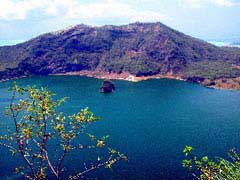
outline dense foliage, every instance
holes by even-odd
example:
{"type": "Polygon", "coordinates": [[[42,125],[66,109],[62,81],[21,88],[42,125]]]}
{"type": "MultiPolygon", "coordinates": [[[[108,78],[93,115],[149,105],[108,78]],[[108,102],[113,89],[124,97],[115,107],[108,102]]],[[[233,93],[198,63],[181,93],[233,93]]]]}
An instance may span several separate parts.
{"type": "MultiPolygon", "coordinates": [[[[92,114],[87,108],[83,109],[77,113],[69,116],[64,115],[62,112],[58,112],[59,107],[64,103],[65,98],[55,101],[53,98],[53,93],[43,88],[39,89],[32,87],[24,88],[20,87],[15,83],[13,87],[11,88],[12,94],[11,104],[7,108],[6,114],[11,117],[13,123],[13,127],[8,127],[8,132],[0,137],[0,145],[1,145],[9,149],[12,155],[16,155],[16,160],[20,157],[22,158],[25,164],[15,167],[15,173],[22,175],[27,179],[48,179],[49,176],[60,180],[64,174],[68,174],[64,168],[64,159],[73,151],[77,151],[82,152],[83,150],[100,149],[105,148],[108,152],[107,157],[100,156],[96,157],[96,162],[88,166],[87,163],[84,169],[68,177],[71,179],[79,179],[87,173],[101,167],[111,168],[118,160],[122,159],[127,160],[127,157],[114,149],[107,147],[106,142],[108,136],[104,136],[99,139],[86,131],[88,126],[99,119],[92,114]],[[84,141],[84,137],[89,139],[90,143],[87,145],[88,141],[84,141]]],[[[74,157],[79,158],[80,156],[74,157]]]]}
{"type": "Polygon", "coordinates": [[[214,62],[201,61],[201,62],[189,64],[186,68],[186,72],[185,70],[184,76],[189,77],[199,77],[206,78],[212,80],[222,78],[233,78],[238,77],[240,76],[240,72],[238,68],[237,67],[232,65],[231,63],[222,61],[212,61],[214,62]]]}

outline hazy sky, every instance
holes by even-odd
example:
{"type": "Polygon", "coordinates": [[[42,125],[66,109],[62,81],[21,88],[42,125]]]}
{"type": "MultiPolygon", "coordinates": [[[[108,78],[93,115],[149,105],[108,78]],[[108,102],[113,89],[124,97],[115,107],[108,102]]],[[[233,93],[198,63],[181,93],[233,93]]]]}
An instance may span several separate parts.
{"type": "Polygon", "coordinates": [[[22,40],[26,40],[43,33],[64,28],[73,25],[82,23],[91,25],[120,24],[125,24],[138,21],[145,22],[152,22],[159,21],[167,25],[185,33],[203,39],[223,39],[240,38],[240,0],[0,0],[0,41],[22,40]]]}

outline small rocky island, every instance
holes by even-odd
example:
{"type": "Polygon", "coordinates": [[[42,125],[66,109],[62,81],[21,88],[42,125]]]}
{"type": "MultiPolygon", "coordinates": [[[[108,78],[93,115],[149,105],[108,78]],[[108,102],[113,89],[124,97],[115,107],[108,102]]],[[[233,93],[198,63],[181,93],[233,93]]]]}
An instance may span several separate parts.
{"type": "Polygon", "coordinates": [[[100,88],[100,92],[103,93],[110,93],[114,91],[115,90],[115,86],[114,85],[111,81],[107,80],[104,80],[100,88]]]}

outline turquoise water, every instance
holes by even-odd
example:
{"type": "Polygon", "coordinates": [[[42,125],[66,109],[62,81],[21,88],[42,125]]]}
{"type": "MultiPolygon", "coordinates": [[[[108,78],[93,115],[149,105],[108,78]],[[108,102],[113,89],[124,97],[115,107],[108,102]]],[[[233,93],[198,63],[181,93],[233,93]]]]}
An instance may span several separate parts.
{"type": "MultiPolygon", "coordinates": [[[[100,94],[99,90],[102,80],[91,78],[72,76],[51,76],[47,77],[31,77],[18,80],[18,84],[24,86],[29,85],[46,86],[57,94],[57,97],[65,96],[69,97],[62,110],[68,113],[73,113],[86,106],[98,116],[103,119],[95,124],[88,130],[98,135],[110,134],[108,143],[110,146],[116,148],[129,157],[129,163],[121,162],[111,170],[101,169],[84,178],[91,179],[164,179],[171,180],[192,179],[181,166],[181,162],[184,158],[182,151],[185,145],[192,145],[198,155],[221,156],[225,157],[230,148],[235,147],[239,148],[240,134],[240,92],[225,90],[216,90],[203,87],[199,85],[180,81],[163,79],[159,80],[149,80],[136,83],[115,80],[116,90],[113,94],[100,94]]],[[[0,179],[4,179],[8,176],[11,176],[12,168],[16,162],[8,153],[1,149],[0,164],[0,179]]],[[[83,161],[87,157],[81,154],[75,154],[67,158],[66,162],[67,168],[70,173],[80,168],[83,161]]],[[[10,95],[7,89],[13,82],[8,82],[0,83],[0,118],[3,118],[3,107],[9,103],[8,98],[10,95]]]]}

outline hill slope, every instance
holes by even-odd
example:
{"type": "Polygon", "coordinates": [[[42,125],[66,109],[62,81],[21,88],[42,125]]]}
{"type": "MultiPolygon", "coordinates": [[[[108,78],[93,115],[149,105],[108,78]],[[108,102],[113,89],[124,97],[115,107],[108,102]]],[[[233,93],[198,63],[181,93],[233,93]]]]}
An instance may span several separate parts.
{"type": "Polygon", "coordinates": [[[186,35],[170,28],[160,23],[136,23],[132,24],[119,26],[111,26],[93,27],[84,25],[80,25],[64,30],[45,34],[18,45],[0,47],[0,80],[22,76],[35,75],[43,75],[73,72],[77,72],[85,70],[92,72],[113,73],[121,74],[128,73],[137,76],[168,75],[202,83],[206,85],[212,85],[216,86],[219,80],[228,82],[234,79],[238,84],[238,77],[240,77],[240,70],[238,65],[240,64],[240,49],[236,48],[223,48],[217,47],[198,39],[186,35]]]}

